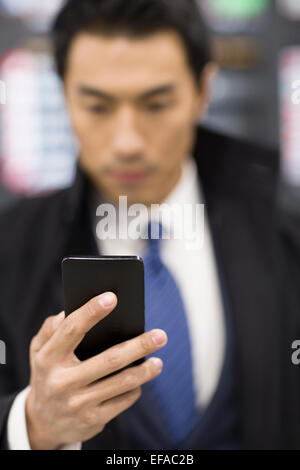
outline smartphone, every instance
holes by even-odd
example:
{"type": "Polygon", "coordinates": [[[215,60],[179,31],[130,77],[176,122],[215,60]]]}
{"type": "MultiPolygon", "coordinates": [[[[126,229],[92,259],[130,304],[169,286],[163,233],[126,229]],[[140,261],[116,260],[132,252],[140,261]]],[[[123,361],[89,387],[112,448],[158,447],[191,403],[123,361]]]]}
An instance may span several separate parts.
{"type": "MultiPolygon", "coordinates": [[[[74,352],[80,360],[85,360],[100,353],[113,346],[142,334],[145,330],[144,295],[144,267],[142,258],[135,256],[102,256],[100,257],[67,257],[62,260],[62,276],[65,310],[66,316],[85,304],[90,299],[107,291],[111,291],[115,293],[118,299],[117,305],[113,311],[100,321],[89,331],[74,352]]],[[[141,358],[130,365],[137,365],[143,362],[146,358],[141,358]]]]}

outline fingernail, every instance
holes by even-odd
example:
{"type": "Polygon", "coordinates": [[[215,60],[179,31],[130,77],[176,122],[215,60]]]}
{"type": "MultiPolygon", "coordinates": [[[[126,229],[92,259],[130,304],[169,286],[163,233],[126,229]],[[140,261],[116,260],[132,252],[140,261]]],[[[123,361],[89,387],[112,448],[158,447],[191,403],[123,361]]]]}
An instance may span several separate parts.
{"type": "Polygon", "coordinates": [[[53,320],[53,329],[55,330],[57,329],[59,325],[65,317],[65,312],[60,312],[58,315],[57,314],[53,320]]]}
{"type": "Polygon", "coordinates": [[[100,296],[99,301],[100,305],[105,308],[112,306],[114,302],[115,298],[114,294],[110,293],[107,293],[100,296]]]}
{"type": "Polygon", "coordinates": [[[158,371],[160,371],[162,369],[163,365],[163,363],[161,359],[159,358],[153,357],[150,359],[154,366],[157,370],[158,371]]]}
{"type": "Polygon", "coordinates": [[[167,341],[167,337],[165,332],[162,330],[153,330],[152,333],[152,339],[155,345],[160,346],[164,345],[167,341]]]}

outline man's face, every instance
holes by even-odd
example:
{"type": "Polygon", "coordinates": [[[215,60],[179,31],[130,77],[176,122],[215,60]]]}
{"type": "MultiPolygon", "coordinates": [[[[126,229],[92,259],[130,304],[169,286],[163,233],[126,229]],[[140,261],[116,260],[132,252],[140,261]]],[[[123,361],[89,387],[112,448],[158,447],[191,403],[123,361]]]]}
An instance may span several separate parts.
{"type": "Polygon", "coordinates": [[[65,79],[65,90],[72,121],[80,146],[79,164],[98,188],[109,200],[117,202],[120,195],[128,195],[128,203],[160,203],[171,191],[179,179],[183,162],[191,151],[194,143],[195,123],[197,117],[205,112],[208,99],[205,72],[197,87],[195,79],[187,61],[186,52],[179,36],[172,32],[161,32],[144,38],[134,39],[124,36],[110,37],[85,33],[80,34],[74,38],[69,54],[65,79]]]}

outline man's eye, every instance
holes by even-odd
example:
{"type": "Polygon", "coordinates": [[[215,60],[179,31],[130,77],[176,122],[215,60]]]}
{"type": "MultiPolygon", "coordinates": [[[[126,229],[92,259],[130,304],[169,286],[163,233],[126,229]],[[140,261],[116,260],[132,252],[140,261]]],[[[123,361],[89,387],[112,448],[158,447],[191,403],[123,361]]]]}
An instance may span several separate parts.
{"type": "Polygon", "coordinates": [[[109,112],[109,108],[107,106],[99,105],[89,106],[88,109],[89,111],[95,114],[105,114],[109,112]]]}
{"type": "Polygon", "coordinates": [[[168,108],[169,106],[169,104],[167,103],[162,103],[156,102],[158,103],[152,103],[148,105],[147,104],[147,109],[151,112],[157,112],[162,111],[168,108]]]}

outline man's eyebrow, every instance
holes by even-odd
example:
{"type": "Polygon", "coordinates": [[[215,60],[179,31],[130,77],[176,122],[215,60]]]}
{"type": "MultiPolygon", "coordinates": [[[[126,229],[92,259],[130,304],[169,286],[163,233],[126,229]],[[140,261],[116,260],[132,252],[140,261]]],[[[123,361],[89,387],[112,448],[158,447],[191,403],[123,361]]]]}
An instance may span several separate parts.
{"type": "MultiPolygon", "coordinates": [[[[116,101],[116,97],[109,93],[103,90],[91,87],[85,85],[81,85],[78,89],[79,93],[83,95],[98,98],[104,99],[108,101],[116,101]]],[[[158,95],[172,93],[176,88],[175,84],[165,84],[146,91],[137,96],[138,100],[148,99],[154,97],[158,95]]]]}
{"type": "Polygon", "coordinates": [[[100,89],[98,89],[91,87],[83,85],[80,85],[78,89],[79,93],[86,96],[92,96],[90,97],[100,98],[111,101],[115,101],[116,99],[114,96],[100,89]]]}
{"type": "Polygon", "coordinates": [[[175,84],[165,84],[144,92],[140,95],[139,94],[138,99],[148,99],[154,97],[158,95],[172,93],[176,88],[175,84]]]}

